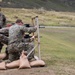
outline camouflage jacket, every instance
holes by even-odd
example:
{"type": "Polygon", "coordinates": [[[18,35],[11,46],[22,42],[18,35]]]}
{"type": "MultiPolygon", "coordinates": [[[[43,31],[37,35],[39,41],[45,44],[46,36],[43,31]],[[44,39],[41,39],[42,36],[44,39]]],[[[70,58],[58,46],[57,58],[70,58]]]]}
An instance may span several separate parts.
{"type": "Polygon", "coordinates": [[[21,26],[17,24],[14,25],[9,28],[9,44],[15,42],[22,41],[22,40],[24,36],[25,31],[26,32],[30,33],[31,32],[35,32],[37,28],[35,27],[30,27],[28,28],[24,26],[21,26]]]}
{"type": "Polygon", "coordinates": [[[5,34],[3,35],[8,36],[9,32],[9,27],[5,27],[5,28],[0,29],[0,34],[5,34]]]}

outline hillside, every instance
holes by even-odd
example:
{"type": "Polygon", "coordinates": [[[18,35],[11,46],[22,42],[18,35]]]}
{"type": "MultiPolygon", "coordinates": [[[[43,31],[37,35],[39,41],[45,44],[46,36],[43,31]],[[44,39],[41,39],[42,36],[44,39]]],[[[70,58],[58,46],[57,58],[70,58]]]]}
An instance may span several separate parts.
{"type": "Polygon", "coordinates": [[[75,11],[75,7],[74,9],[75,5],[75,0],[2,0],[2,2],[0,4],[2,7],[7,7],[20,8],[29,8],[30,9],[35,8],[39,8],[43,7],[44,9],[49,10],[62,11],[75,11]]]}
{"type": "Polygon", "coordinates": [[[2,7],[4,7],[2,10],[2,12],[6,15],[7,19],[7,23],[16,22],[14,21],[18,18],[22,19],[24,23],[31,23],[31,17],[37,16],[38,14],[39,18],[39,21],[40,25],[56,26],[68,26],[75,27],[75,12],[74,14],[75,8],[74,9],[75,5],[75,0],[2,0],[2,2],[0,3],[2,7]],[[20,9],[17,9],[18,8],[20,9]],[[72,12],[69,12],[70,11],[72,12]]]}

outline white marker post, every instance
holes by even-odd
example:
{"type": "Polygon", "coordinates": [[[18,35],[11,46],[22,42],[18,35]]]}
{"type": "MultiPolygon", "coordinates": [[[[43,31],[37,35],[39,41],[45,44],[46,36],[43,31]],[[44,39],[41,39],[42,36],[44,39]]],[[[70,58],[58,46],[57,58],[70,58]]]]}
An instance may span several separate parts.
{"type": "Polygon", "coordinates": [[[40,38],[39,27],[38,16],[36,16],[35,19],[35,24],[37,25],[37,29],[38,39],[38,47],[39,59],[41,59],[40,48],[40,38]]]}
{"type": "MultiPolygon", "coordinates": [[[[40,48],[40,36],[39,29],[38,16],[34,17],[32,20],[32,24],[37,26],[37,30],[38,38],[38,42],[36,46],[31,50],[27,56],[27,59],[32,52],[33,52],[36,47],[38,47],[38,51],[39,59],[41,59],[40,48]]],[[[34,33],[33,34],[34,36],[34,33]]]]}

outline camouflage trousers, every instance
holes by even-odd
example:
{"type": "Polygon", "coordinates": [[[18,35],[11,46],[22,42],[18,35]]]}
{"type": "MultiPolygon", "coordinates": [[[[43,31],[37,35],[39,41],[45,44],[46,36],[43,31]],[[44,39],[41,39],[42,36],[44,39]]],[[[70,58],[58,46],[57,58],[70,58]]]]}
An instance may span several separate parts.
{"type": "Polygon", "coordinates": [[[0,41],[0,52],[1,52],[3,45],[0,41]]]}
{"type": "Polygon", "coordinates": [[[0,42],[2,42],[4,44],[8,45],[8,37],[2,34],[0,34],[0,42]]]}
{"type": "Polygon", "coordinates": [[[20,41],[18,41],[13,43],[12,43],[7,46],[7,50],[8,50],[9,57],[8,57],[10,61],[13,61],[19,59],[20,56],[22,51],[25,50],[25,43],[20,41]]]}
{"type": "MultiPolygon", "coordinates": [[[[25,50],[23,51],[27,51],[27,54],[33,49],[34,45],[31,41],[31,43],[19,42],[14,42],[16,43],[9,44],[7,48],[9,56],[10,57],[8,57],[10,61],[13,61],[19,59],[22,51],[25,50]]],[[[28,58],[30,61],[34,56],[34,51],[33,51],[28,58]]]]}
{"type": "Polygon", "coordinates": [[[3,46],[3,44],[9,45],[8,44],[8,37],[2,34],[0,34],[0,53],[3,46]]]}

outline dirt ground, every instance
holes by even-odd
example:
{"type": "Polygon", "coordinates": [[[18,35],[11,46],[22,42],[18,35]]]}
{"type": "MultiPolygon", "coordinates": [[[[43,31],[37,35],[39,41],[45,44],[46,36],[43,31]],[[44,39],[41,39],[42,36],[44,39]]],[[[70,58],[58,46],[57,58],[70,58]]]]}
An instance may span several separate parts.
{"type": "Polygon", "coordinates": [[[75,75],[75,67],[71,66],[61,65],[53,66],[55,65],[51,66],[39,67],[37,67],[29,69],[17,69],[19,68],[14,69],[0,70],[0,75],[75,75]]]}
{"type": "Polygon", "coordinates": [[[25,69],[12,69],[4,70],[0,70],[0,75],[55,75],[52,70],[48,69],[46,68],[48,67],[39,67],[37,68],[25,69]]]}

